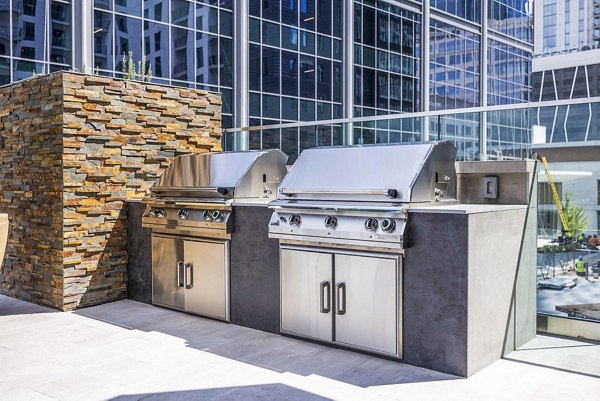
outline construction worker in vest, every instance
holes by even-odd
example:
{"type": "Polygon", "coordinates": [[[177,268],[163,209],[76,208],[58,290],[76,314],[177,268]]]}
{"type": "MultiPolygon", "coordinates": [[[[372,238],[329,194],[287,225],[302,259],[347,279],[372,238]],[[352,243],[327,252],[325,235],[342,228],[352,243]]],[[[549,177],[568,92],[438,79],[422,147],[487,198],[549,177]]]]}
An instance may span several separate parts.
{"type": "Polygon", "coordinates": [[[586,275],[586,271],[584,263],[583,258],[581,255],[575,263],[576,276],[581,276],[585,277],[586,275]]]}

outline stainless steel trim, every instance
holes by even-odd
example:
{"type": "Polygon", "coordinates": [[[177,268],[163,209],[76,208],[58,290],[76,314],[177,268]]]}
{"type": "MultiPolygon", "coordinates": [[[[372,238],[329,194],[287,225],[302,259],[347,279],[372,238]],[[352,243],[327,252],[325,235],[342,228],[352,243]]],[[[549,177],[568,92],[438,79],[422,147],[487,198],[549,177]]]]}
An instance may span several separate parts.
{"type": "Polygon", "coordinates": [[[341,282],[336,284],[336,306],[337,312],[335,312],[339,315],[344,315],[346,312],[346,284],[341,282]],[[342,294],[341,298],[340,294],[342,294]]]}
{"type": "Polygon", "coordinates": [[[188,289],[192,289],[193,287],[193,274],[192,263],[187,263],[189,264],[185,264],[185,288],[188,289]],[[188,279],[188,275],[189,277],[189,282],[188,279]]]}
{"type": "Polygon", "coordinates": [[[393,189],[357,190],[347,189],[349,190],[334,190],[311,188],[298,188],[292,189],[286,188],[288,189],[280,189],[280,193],[285,195],[308,194],[340,195],[383,195],[393,199],[396,198],[391,191],[397,191],[393,189]]]}
{"type": "Polygon", "coordinates": [[[184,186],[180,187],[176,186],[156,186],[151,188],[151,191],[177,191],[200,192],[204,192],[208,191],[213,192],[217,192],[221,194],[220,190],[231,189],[228,187],[188,187],[184,186]]]}
{"type": "Polygon", "coordinates": [[[159,225],[146,224],[142,227],[152,229],[153,233],[165,234],[171,236],[175,236],[195,240],[204,239],[227,240],[231,239],[231,234],[218,230],[208,230],[180,228],[169,228],[159,225]]]}
{"type": "Polygon", "coordinates": [[[329,281],[322,281],[320,284],[320,312],[323,313],[329,313],[331,310],[331,286],[329,281]],[[325,307],[325,298],[327,301],[327,307],[325,307]],[[324,290],[326,290],[327,294],[325,297],[324,293],[324,290]]]}
{"type": "MultiPolygon", "coordinates": [[[[316,214],[330,214],[329,211],[335,211],[338,215],[347,214],[353,214],[353,212],[358,212],[367,217],[369,212],[374,213],[374,216],[381,216],[381,213],[388,213],[394,217],[398,217],[399,214],[406,215],[406,210],[407,204],[389,205],[376,205],[370,206],[348,203],[347,204],[333,203],[301,203],[285,201],[274,201],[269,204],[269,208],[276,210],[285,210],[292,213],[297,212],[306,212],[316,214]]],[[[457,203],[458,202],[449,203],[443,202],[437,202],[436,205],[457,203]]]]}
{"type": "Polygon", "coordinates": [[[184,287],[185,283],[185,282],[181,280],[182,275],[182,271],[184,267],[184,262],[182,261],[178,261],[177,264],[177,286],[180,287],[184,287]]]}
{"type": "Polygon", "coordinates": [[[392,255],[396,257],[404,255],[404,249],[393,248],[388,246],[384,246],[380,244],[376,247],[372,245],[366,245],[361,240],[361,244],[354,245],[350,244],[329,243],[320,241],[306,241],[294,239],[280,239],[280,247],[283,249],[302,249],[315,252],[320,250],[320,252],[328,253],[359,254],[369,253],[370,254],[376,254],[383,257],[386,255],[392,255]]]}

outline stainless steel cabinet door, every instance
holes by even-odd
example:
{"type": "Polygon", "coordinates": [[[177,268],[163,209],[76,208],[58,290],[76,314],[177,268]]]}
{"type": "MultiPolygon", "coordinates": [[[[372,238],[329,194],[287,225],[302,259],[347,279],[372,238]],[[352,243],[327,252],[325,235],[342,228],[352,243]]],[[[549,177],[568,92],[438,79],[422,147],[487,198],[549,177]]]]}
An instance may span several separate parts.
{"type": "Polygon", "coordinates": [[[184,308],[184,300],[183,269],[183,241],[175,238],[152,235],[152,303],[160,305],[179,308],[184,308]]]}
{"type": "Polygon", "coordinates": [[[335,254],[335,285],[334,289],[335,299],[335,341],[341,343],[379,352],[400,356],[398,350],[399,327],[398,322],[398,309],[399,305],[397,292],[399,271],[397,267],[399,262],[395,259],[335,254]]]}
{"type": "Polygon", "coordinates": [[[229,279],[228,242],[208,242],[185,240],[184,244],[185,278],[185,309],[190,312],[223,320],[229,320],[229,279]]]}
{"type": "Polygon", "coordinates": [[[302,251],[283,248],[281,252],[281,330],[284,332],[326,341],[332,341],[332,280],[332,254],[302,251]]]}

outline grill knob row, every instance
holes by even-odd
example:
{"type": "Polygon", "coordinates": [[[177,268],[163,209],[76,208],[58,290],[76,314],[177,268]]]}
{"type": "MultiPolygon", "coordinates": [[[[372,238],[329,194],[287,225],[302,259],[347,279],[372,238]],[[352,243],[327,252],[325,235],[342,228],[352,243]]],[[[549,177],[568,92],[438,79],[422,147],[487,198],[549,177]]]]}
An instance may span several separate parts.
{"type": "Polygon", "coordinates": [[[300,215],[296,214],[292,214],[289,218],[289,224],[292,226],[300,226],[301,222],[301,218],[300,215]]]}
{"type": "Polygon", "coordinates": [[[394,231],[396,227],[396,222],[392,219],[383,219],[380,225],[377,219],[373,218],[367,218],[364,225],[365,229],[372,232],[376,231],[379,226],[380,226],[383,232],[390,233],[394,231]]]}
{"type": "Polygon", "coordinates": [[[210,211],[211,210],[205,210],[202,215],[202,216],[205,221],[214,222],[219,222],[223,221],[224,217],[224,213],[222,211],[218,210],[214,210],[210,211]]]}
{"type": "Polygon", "coordinates": [[[367,231],[376,231],[378,227],[378,223],[377,219],[373,218],[367,218],[365,221],[364,226],[367,231]]]}
{"type": "Polygon", "coordinates": [[[329,229],[333,229],[336,228],[337,224],[337,218],[334,216],[329,216],[325,218],[325,227],[329,229]]]}
{"type": "Polygon", "coordinates": [[[165,212],[164,209],[160,208],[156,209],[152,209],[150,210],[150,214],[152,217],[161,218],[165,216],[165,212]]]}

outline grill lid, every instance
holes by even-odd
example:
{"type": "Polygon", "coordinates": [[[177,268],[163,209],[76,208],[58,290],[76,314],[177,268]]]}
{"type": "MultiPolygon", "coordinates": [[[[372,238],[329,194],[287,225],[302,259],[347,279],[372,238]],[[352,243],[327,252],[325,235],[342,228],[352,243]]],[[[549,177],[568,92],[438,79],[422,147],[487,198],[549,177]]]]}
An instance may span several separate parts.
{"type": "Polygon", "coordinates": [[[430,202],[442,200],[453,200],[456,196],[456,175],[455,168],[456,148],[449,142],[434,142],[415,144],[396,144],[319,148],[308,149],[303,151],[279,187],[278,200],[358,201],[367,202],[430,202]]]}
{"type": "Polygon", "coordinates": [[[153,195],[159,197],[215,198],[257,198],[268,197],[270,192],[274,191],[279,182],[286,172],[287,155],[278,149],[271,150],[232,152],[209,153],[178,156],[173,161],[151,189],[153,195]]]}

